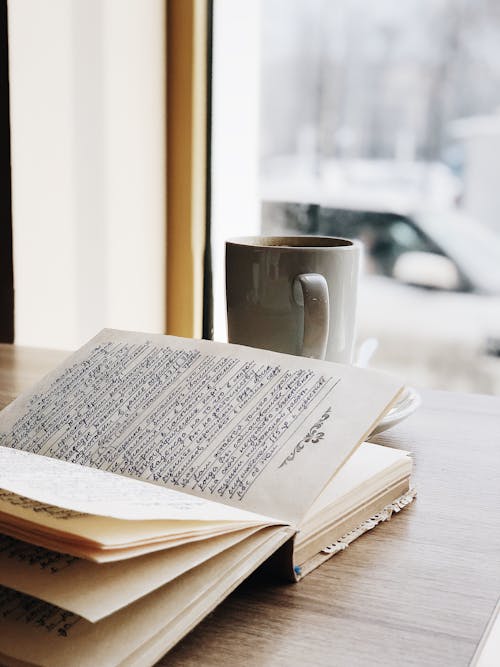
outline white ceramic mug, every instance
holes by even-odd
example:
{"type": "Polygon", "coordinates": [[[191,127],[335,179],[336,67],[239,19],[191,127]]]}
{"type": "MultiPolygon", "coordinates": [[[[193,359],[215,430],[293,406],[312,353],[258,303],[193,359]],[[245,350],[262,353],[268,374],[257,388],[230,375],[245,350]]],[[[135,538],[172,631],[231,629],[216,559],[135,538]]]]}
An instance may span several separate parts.
{"type": "Polygon", "coordinates": [[[361,247],[359,242],[339,238],[310,236],[266,237],[234,238],[226,242],[226,282],[228,337],[230,342],[297,355],[346,363],[352,362],[354,340],[357,292],[361,247]]]}

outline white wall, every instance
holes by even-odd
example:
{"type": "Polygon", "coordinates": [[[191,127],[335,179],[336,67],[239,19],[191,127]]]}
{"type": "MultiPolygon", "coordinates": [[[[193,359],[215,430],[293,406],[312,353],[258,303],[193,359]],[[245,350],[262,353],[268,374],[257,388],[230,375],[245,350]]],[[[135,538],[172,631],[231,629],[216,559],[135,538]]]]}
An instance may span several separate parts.
{"type": "Polygon", "coordinates": [[[165,320],[165,12],[163,0],[9,0],[9,22],[15,309],[16,343],[46,347],[75,348],[104,326],[162,332],[165,320]]]}

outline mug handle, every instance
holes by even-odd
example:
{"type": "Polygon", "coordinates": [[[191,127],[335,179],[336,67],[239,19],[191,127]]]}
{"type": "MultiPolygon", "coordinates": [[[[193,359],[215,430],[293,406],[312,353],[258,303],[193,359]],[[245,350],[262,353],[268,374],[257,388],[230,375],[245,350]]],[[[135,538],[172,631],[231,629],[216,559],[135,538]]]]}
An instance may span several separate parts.
{"type": "Polygon", "coordinates": [[[329,294],[327,282],[323,275],[315,273],[298,274],[293,280],[293,297],[296,304],[304,308],[304,322],[303,341],[301,355],[308,358],[325,359],[329,330],[329,294]]]}

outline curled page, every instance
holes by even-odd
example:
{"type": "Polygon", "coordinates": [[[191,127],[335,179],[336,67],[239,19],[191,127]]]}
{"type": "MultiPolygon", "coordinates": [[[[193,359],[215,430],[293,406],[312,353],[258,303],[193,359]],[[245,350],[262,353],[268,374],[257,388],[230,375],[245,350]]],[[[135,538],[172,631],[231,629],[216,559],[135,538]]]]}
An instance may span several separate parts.
{"type": "MultiPolygon", "coordinates": [[[[185,613],[194,607],[198,608],[198,620],[205,615],[289,537],[292,531],[287,527],[260,531],[122,609],[95,623],[89,621],[69,611],[4,587],[0,585],[0,662],[4,663],[3,654],[14,660],[53,667],[66,667],[76,665],[80,667],[109,667],[121,664],[137,650],[141,652],[134,664],[154,664],[143,659],[143,647],[160,632],[168,632],[185,613]]],[[[186,620],[177,631],[172,643],[178,640],[194,624],[186,620]]],[[[162,653],[170,647],[166,642],[162,647],[162,653]]]]}
{"type": "Polygon", "coordinates": [[[261,529],[254,527],[206,540],[183,545],[174,549],[155,552],[138,558],[103,564],[99,564],[41,548],[0,534],[0,584],[46,601],[95,622],[131,603],[247,538],[261,529]]]}
{"type": "Polygon", "coordinates": [[[0,510],[3,500],[7,500],[8,492],[52,507],[51,516],[62,515],[57,508],[79,513],[129,520],[166,520],[218,522],[223,521],[250,523],[268,523],[274,521],[242,509],[220,504],[207,499],[99,470],[21,451],[0,447],[0,510]]]}

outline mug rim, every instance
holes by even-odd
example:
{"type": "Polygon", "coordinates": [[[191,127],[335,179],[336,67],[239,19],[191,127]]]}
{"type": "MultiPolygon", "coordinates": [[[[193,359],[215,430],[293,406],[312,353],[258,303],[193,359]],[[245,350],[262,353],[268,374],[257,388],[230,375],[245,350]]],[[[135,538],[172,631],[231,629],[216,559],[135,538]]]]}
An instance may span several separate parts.
{"type": "Polygon", "coordinates": [[[345,252],[351,250],[361,248],[361,241],[354,239],[349,239],[344,237],[305,235],[296,234],[284,236],[280,235],[261,235],[234,237],[226,240],[226,246],[235,246],[245,248],[252,248],[273,251],[307,251],[311,250],[318,251],[326,251],[333,250],[345,252]],[[300,243],[296,245],[292,242],[299,239],[303,241],[309,241],[312,243],[300,243]]]}

